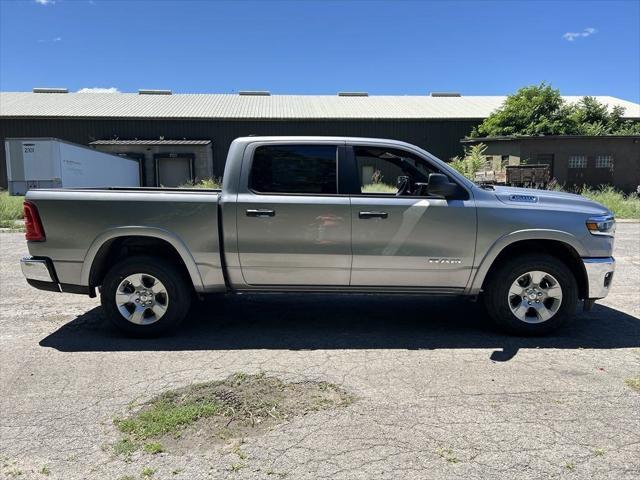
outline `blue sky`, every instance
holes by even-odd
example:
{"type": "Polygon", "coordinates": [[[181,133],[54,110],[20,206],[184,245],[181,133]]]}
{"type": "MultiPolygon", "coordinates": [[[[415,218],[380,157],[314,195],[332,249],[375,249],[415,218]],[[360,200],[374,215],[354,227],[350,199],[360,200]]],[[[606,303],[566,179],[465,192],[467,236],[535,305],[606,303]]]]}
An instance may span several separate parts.
{"type": "Polygon", "coordinates": [[[139,88],[164,88],[179,92],[231,92],[250,89],[269,90],[273,93],[328,94],[348,90],[367,91],[371,94],[423,94],[433,91],[457,91],[469,95],[507,94],[524,85],[547,81],[567,95],[609,95],[640,102],[640,1],[528,2],[444,2],[359,1],[221,2],[189,1],[53,0],[0,1],[0,89],[4,91],[26,91],[35,86],[60,86],[75,91],[83,88],[114,87],[121,91],[135,91],[139,88]]]}

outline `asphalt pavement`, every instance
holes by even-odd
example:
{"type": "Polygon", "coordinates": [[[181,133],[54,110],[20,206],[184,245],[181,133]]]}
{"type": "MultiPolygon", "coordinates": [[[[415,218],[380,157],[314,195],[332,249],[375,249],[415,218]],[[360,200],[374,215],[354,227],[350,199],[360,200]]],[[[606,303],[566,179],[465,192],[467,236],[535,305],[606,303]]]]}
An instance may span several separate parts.
{"type": "Polygon", "coordinates": [[[410,296],[246,295],[215,297],[194,309],[181,332],[170,338],[137,341],[123,337],[106,323],[97,300],[82,296],[44,292],[30,288],[21,275],[18,260],[27,250],[21,233],[0,233],[0,477],[27,479],[256,479],[434,479],[537,478],[640,479],[640,393],[624,382],[640,376],[640,223],[620,223],[614,252],[618,263],[611,295],[552,336],[532,339],[509,337],[494,329],[476,305],[455,299],[410,296]],[[186,453],[135,453],[129,461],[113,453],[112,445],[120,438],[112,419],[127,413],[130,404],[146,400],[163,390],[224,378],[235,372],[264,373],[289,381],[318,380],[337,384],[357,398],[350,406],[299,416],[262,434],[246,438],[240,449],[219,444],[186,453]]]}

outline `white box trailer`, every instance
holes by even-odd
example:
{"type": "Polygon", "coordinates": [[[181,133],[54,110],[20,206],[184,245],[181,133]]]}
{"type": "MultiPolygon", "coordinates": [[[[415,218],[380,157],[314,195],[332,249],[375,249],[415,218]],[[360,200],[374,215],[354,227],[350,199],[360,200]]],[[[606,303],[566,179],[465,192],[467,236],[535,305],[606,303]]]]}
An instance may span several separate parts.
{"type": "Polygon", "coordinates": [[[101,152],[88,147],[53,138],[10,138],[5,141],[8,187],[10,195],[24,195],[27,190],[35,188],[72,188],[95,187],[140,187],[141,170],[139,160],[101,152]]]}

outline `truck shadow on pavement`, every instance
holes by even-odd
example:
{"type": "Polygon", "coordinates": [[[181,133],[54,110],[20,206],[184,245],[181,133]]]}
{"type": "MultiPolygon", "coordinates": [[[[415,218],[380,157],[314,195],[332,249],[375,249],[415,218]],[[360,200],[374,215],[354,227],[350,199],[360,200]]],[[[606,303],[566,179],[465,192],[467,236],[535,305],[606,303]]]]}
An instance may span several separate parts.
{"type": "Polygon", "coordinates": [[[547,337],[533,338],[512,337],[496,330],[478,305],[458,299],[411,296],[339,295],[316,294],[223,295],[196,303],[180,330],[172,336],[153,339],[133,339],[125,337],[108,324],[101,307],[96,307],[63,326],[40,341],[40,346],[53,348],[65,352],[110,351],[163,351],[269,349],[298,350],[341,349],[446,349],[485,348],[494,350],[490,357],[493,361],[509,361],[521,348],[606,349],[640,347],[640,319],[617,310],[596,304],[591,312],[581,314],[569,325],[547,337]]]}

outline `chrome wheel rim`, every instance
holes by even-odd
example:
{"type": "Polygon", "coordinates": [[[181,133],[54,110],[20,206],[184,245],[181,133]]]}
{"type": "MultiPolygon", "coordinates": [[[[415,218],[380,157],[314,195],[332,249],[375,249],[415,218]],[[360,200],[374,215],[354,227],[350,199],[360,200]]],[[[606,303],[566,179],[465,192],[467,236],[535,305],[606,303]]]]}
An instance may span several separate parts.
{"type": "Polygon", "coordinates": [[[526,323],[542,323],[547,321],[553,317],[558,311],[562,303],[563,292],[559,283],[555,277],[543,271],[530,271],[518,277],[512,284],[508,293],[508,303],[512,313],[520,320],[526,323]]]}
{"type": "Polygon", "coordinates": [[[151,275],[143,273],[137,273],[128,276],[120,282],[116,291],[115,300],[119,313],[128,321],[137,325],[148,325],[156,322],[162,318],[166,312],[169,301],[167,290],[163,283],[155,277],[151,275]]]}

